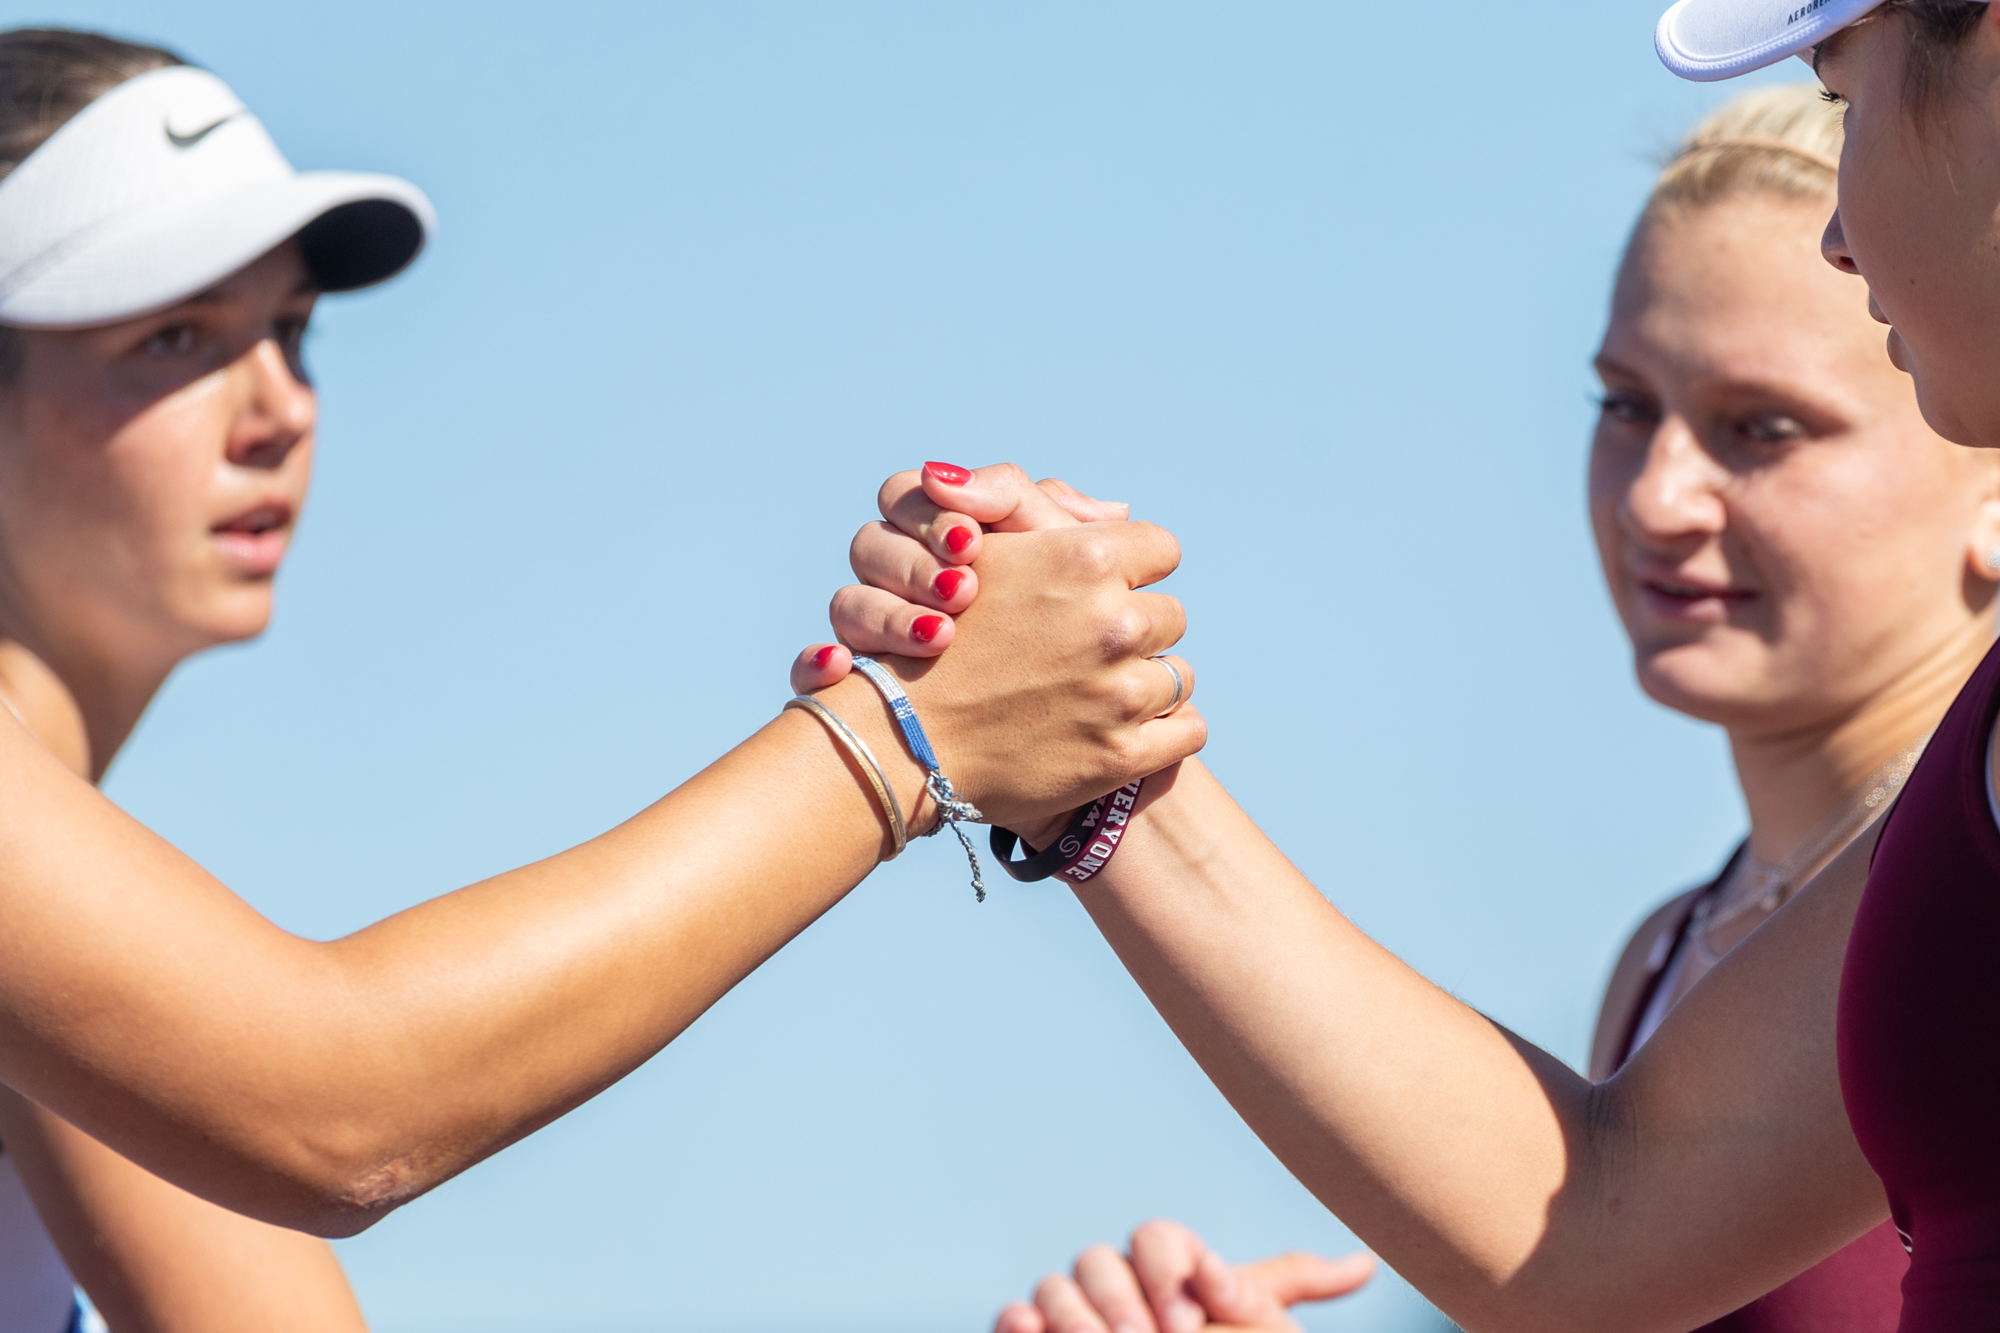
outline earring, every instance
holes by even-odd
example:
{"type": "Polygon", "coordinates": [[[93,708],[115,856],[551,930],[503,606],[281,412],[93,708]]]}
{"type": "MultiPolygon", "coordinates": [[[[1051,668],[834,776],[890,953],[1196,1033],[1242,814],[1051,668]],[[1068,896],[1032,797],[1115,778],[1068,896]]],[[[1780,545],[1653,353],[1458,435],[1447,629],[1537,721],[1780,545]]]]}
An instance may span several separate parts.
{"type": "Polygon", "coordinates": [[[2000,574],[2000,544],[1989,547],[1985,555],[1985,563],[1988,570],[2000,574]]]}

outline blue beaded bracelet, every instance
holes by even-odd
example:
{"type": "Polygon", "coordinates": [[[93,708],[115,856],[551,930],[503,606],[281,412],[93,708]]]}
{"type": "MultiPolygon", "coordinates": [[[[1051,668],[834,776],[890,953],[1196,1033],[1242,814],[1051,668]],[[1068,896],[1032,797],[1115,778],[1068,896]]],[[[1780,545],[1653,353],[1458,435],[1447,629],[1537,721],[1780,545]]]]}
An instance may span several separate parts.
{"type": "Polygon", "coordinates": [[[874,684],[887,701],[913,755],[927,769],[926,790],[940,809],[939,825],[918,836],[933,836],[948,824],[965,849],[971,868],[972,882],[978,901],[983,902],[986,895],[979,860],[970,839],[960,826],[960,821],[983,822],[985,817],[972,803],[959,795],[942,771],[934,750],[917,716],[914,705],[896,677],[881,664],[869,657],[856,655],[852,665],[874,684]]]}

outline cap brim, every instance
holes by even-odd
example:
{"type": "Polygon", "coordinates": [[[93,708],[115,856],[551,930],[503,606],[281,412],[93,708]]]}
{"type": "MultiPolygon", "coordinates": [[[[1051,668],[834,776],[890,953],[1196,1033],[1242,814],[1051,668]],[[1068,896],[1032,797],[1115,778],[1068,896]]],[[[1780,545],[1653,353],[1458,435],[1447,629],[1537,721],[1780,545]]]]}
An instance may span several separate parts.
{"type": "Polygon", "coordinates": [[[1885,0],[1679,0],[1660,18],[1655,37],[1659,58],[1675,75],[1694,81],[1717,81],[1741,75],[1804,52],[1881,5],[1885,0]]]}
{"type": "Polygon", "coordinates": [[[313,276],[325,291],[350,290],[389,278],[414,260],[436,220],[429,201],[414,185],[390,176],[332,171],[310,172],[248,185],[166,212],[152,212],[86,233],[61,249],[0,302],[0,324],[44,328],[88,327],[138,317],[194,296],[296,235],[313,276]]]}

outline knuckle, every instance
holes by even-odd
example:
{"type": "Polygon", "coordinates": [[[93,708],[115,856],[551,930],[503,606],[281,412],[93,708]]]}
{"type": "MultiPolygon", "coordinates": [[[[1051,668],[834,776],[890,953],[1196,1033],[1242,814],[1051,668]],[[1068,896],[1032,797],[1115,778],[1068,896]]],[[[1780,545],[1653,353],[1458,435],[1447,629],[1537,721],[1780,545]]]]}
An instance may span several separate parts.
{"type": "Polygon", "coordinates": [[[1152,627],[1150,619],[1144,611],[1128,603],[1114,608],[1100,621],[1098,628],[1098,645],[1107,660],[1121,659],[1135,654],[1148,638],[1152,627]]]}
{"type": "Polygon", "coordinates": [[[878,509],[886,518],[898,502],[913,489],[921,489],[921,475],[913,469],[894,474],[886,480],[878,492],[878,509]]]}
{"type": "Polygon", "coordinates": [[[859,574],[865,560],[870,539],[877,529],[877,525],[872,523],[864,526],[858,530],[850,543],[848,555],[850,568],[859,574]]]}
{"type": "Polygon", "coordinates": [[[1140,718],[1145,715],[1155,702],[1150,691],[1142,681],[1122,675],[1106,692],[1119,717],[1128,720],[1140,718]]]}
{"type": "Polygon", "coordinates": [[[1075,572],[1082,580],[1101,581],[1108,578],[1119,569],[1120,561],[1119,543],[1105,532],[1086,527],[1072,544],[1069,558],[1075,572]]]}
{"type": "Polygon", "coordinates": [[[1137,737],[1128,729],[1119,729],[1106,736],[1101,745],[1104,760],[1108,767],[1105,777],[1123,782],[1136,772],[1141,760],[1141,747],[1137,737]]]}
{"type": "Polygon", "coordinates": [[[993,481],[1002,489],[1008,491],[1018,491],[1032,486],[1032,481],[1024,469],[1012,462],[1004,462],[982,470],[990,473],[993,481]]]}

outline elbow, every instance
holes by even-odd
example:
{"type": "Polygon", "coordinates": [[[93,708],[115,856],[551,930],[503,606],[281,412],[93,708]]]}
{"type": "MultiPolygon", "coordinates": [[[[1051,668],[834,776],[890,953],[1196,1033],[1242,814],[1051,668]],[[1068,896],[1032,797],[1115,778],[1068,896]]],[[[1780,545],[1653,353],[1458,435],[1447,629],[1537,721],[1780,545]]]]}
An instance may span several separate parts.
{"type": "Polygon", "coordinates": [[[343,1238],[359,1234],[438,1183],[414,1169],[407,1156],[324,1173],[312,1181],[309,1195],[299,1201],[310,1214],[304,1223],[293,1226],[324,1238],[343,1238]]]}
{"type": "Polygon", "coordinates": [[[441,1182],[449,1173],[427,1163],[424,1154],[404,1148],[372,1151],[362,1150],[332,1151],[294,1145],[260,1170],[251,1189],[252,1199],[219,1201],[269,1223],[325,1238],[341,1238],[356,1235],[441,1182]]]}

